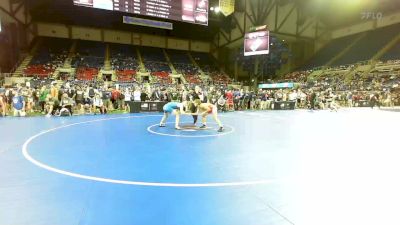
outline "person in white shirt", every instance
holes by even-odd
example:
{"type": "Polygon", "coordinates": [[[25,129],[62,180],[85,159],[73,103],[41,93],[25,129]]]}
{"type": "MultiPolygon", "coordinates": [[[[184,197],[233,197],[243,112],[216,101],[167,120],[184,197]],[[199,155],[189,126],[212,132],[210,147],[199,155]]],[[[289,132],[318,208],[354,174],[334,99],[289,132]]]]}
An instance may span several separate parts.
{"type": "Polygon", "coordinates": [[[139,88],[136,88],[133,94],[133,98],[135,102],[136,101],[140,102],[141,100],[140,95],[141,97],[141,93],[139,88]]]}
{"type": "Polygon", "coordinates": [[[123,93],[124,97],[124,109],[125,111],[129,111],[129,107],[128,102],[131,101],[132,101],[132,94],[130,89],[128,88],[127,87],[123,93]]]}
{"type": "Polygon", "coordinates": [[[106,108],[104,106],[103,101],[98,93],[96,93],[95,97],[93,99],[93,106],[94,114],[96,114],[96,111],[98,108],[101,114],[106,114],[106,108]]]}
{"type": "Polygon", "coordinates": [[[293,91],[289,93],[289,95],[288,100],[291,101],[296,101],[297,97],[297,93],[296,90],[293,90],[293,91]]]}

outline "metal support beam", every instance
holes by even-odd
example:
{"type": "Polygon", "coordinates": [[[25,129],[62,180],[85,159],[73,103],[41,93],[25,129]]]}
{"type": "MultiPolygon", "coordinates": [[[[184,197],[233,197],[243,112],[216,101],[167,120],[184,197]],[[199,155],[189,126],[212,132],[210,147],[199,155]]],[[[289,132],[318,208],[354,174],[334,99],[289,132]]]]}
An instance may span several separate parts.
{"type": "Polygon", "coordinates": [[[255,24],[256,24],[257,19],[258,21],[258,16],[255,12],[254,7],[254,2],[252,1],[250,1],[250,7],[251,13],[253,18],[251,18],[252,23],[255,24]]]}
{"type": "Polygon", "coordinates": [[[318,31],[319,27],[318,20],[316,20],[316,24],[315,33],[314,39],[317,39],[318,34],[319,30],[318,31]]]}
{"type": "Polygon", "coordinates": [[[315,38],[307,37],[297,36],[296,34],[292,34],[288,33],[280,32],[271,31],[271,34],[281,35],[290,37],[294,37],[300,39],[313,41],[314,39],[315,38]]]}
{"type": "MultiPolygon", "coordinates": [[[[24,4],[25,3],[20,3],[13,11],[12,9],[10,13],[14,16],[16,15],[16,14],[21,8],[24,4]]],[[[12,5],[13,4],[10,4],[11,8],[13,8],[12,5]]]]}
{"type": "Polygon", "coordinates": [[[13,19],[18,23],[25,27],[25,29],[27,29],[29,33],[33,34],[31,35],[36,35],[34,31],[30,28],[29,27],[30,24],[26,24],[25,21],[22,21],[10,12],[5,9],[1,6],[0,5],[0,10],[2,11],[13,19]]]}
{"type": "Polygon", "coordinates": [[[222,48],[227,46],[239,40],[243,39],[243,37],[240,37],[236,38],[227,43],[226,43],[222,45],[218,47],[221,48],[222,48]]]}
{"type": "Polygon", "coordinates": [[[246,32],[247,18],[246,16],[247,12],[247,0],[244,0],[245,6],[244,14],[245,12],[244,19],[243,23],[244,25],[244,29],[243,27],[244,33],[246,32]]]}
{"type": "Polygon", "coordinates": [[[300,17],[299,8],[296,8],[297,15],[296,18],[296,36],[300,35],[299,34],[299,23],[300,17]]]}
{"type": "Polygon", "coordinates": [[[321,38],[323,36],[329,32],[329,30],[323,30],[321,33],[316,36],[315,40],[317,40],[321,38]]]}
{"type": "Polygon", "coordinates": [[[279,0],[275,0],[275,25],[274,30],[277,30],[278,24],[278,20],[279,6],[277,2],[279,0]]]}
{"type": "Polygon", "coordinates": [[[262,18],[261,11],[263,9],[262,6],[263,8],[265,4],[265,0],[261,2],[259,1],[261,0],[258,0],[257,3],[257,16],[256,21],[255,21],[258,26],[260,24],[261,16],[262,18]]]}
{"type": "Polygon", "coordinates": [[[260,19],[259,23],[261,26],[261,24],[264,20],[265,19],[268,17],[275,3],[276,2],[271,0],[269,1],[268,2],[266,6],[265,6],[261,12],[261,15],[263,19],[260,19]]]}
{"type": "Polygon", "coordinates": [[[297,35],[301,35],[305,31],[315,22],[313,20],[311,21],[304,26],[303,27],[302,29],[297,32],[297,35]]]}
{"type": "Polygon", "coordinates": [[[277,28],[276,31],[279,31],[285,23],[290,16],[294,10],[295,8],[296,10],[296,5],[293,5],[293,6],[290,10],[286,15],[282,21],[277,28]]]}
{"type": "Polygon", "coordinates": [[[235,15],[232,15],[233,18],[235,22],[236,27],[239,29],[241,34],[244,35],[245,31],[244,33],[244,28],[242,28],[238,20],[235,15]]]}
{"type": "Polygon", "coordinates": [[[226,35],[223,31],[220,30],[219,33],[221,33],[222,37],[228,42],[230,41],[230,38],[227,36],[226,35]]]}

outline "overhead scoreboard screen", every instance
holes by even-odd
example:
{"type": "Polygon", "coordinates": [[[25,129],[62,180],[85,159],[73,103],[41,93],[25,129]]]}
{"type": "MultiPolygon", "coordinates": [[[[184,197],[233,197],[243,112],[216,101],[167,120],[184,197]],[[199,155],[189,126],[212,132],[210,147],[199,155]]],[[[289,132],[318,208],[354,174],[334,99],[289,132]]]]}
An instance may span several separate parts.
{"type": "Polygon", "coordinates": [[[245,34],[244,43],[244,55],[247,56],[269,54],[269,31],[267,30],[259,30],[261,31],[257,31],[245,34]]]}
{"type": "Polygon", "coordinates": [[[124,12],[147,16],[186,22],[203,25],[208,25],[208,14],[209,0],[73,0],[75,5],[108,10],[124,12]]]}

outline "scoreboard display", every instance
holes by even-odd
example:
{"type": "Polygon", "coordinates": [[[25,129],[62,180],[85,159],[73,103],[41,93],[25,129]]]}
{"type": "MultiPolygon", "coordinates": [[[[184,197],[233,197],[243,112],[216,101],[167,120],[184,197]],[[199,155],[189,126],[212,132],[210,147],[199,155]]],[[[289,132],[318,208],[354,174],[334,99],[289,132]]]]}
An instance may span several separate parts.
{"type": "Polygon", "coordinates": [[[124,12],[172,20],[204,25],[208,25],[208,14],[209,0],[73,0],[75,5],[108,10],[124,12]]]}
{"type": "Polygon", "coordinates": [[[244,43],[244,55],[247,56],[258,55],[269,54],[269,31],[267,30],[260,30],[262,31],[257,31],[245,34],[244,43]]]}

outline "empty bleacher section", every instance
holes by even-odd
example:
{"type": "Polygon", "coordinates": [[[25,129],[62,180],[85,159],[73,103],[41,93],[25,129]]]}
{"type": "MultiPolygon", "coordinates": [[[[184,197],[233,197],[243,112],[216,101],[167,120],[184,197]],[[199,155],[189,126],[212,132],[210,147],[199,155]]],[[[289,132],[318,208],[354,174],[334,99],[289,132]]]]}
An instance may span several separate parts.
{"type": "Polygon", "coordinates": [[[211,78],[214,84],[227,84],[233,81],[226,74],[222,72],[221,72],[217,65],[216,61],[211,54],[207,53],[201,53],[193,52],[195,53],[191,53],[193,57],[196,62],[201,68],[203,72],[211,78]]]}
{"type": "Polygon", "coordinates": [[[397,43],[383,55],[380,59],[380,60],[384,61],[400,59],[400,41],[397,41],[397,43]]]}
{"type": "Polygon", "coordinates": [[[360,36],[360,34],[356,34],[354,35],[348,36],[336,39],[335,39],[330,42],[316,53],[309,61],[309,62],[301,68],[304,70],[311,69],[316,67],[320,67],[326,65],[330,60],[348,47],[356,39],[360,36]]]}
{"type": "Polygon", "coordinates": [[[186,51],[174,50],[167,50],[167,54],[168,54],[171,61],[177,73],[182,74],[187,82],[193,84],[198,84],[202,83],[200,76],[199,68],[193,64],[187,52],[186,51]]]}
{"type": "Polygon", "coordinates": [[[82,80],[92,80],[96,78],[100,69],[104,66],[105,44],[100,42],[86,41],[79,41],[77,47],[75,56],[72,61],[72,67],[77,68],[76,75],[77,79],[82,80]]]}
{"type": "Polygon", "coordinates": [[[140,50],[145,68],[151,75],[151,78],[152,82],[164,84],[168,84],[172,83],[172,79],[168,76],[172,72],[170,68],[162,50],[162,49],[158,48],[148,47],[140,47],[140,50]]]}
{"type": "Polygon", "coordinates": [[[133,45],[114,44],[110,44],[110,57],[111,65],[112,69],[116,71],[117,80],[121,82],[129,82],[136,81],[136,75],[139,63],[138,62],[136,49],[133,45]]]}
{"type": "Polygon", "coordinates": [[[162,71],[171,73],[171,71],[169,67],[166,59],[163,53],[162,49],[158,48],[148,47],[140,47],[140,50],[145,67],[147,71],[152,72],[158,72],[162,71]]]}
{"type": "Polygon", "coordinates": [[[125,44],[109,43],[83,40],[41,37],[35,45],[35,51],[29,55],[30,57],[25,66],[20,63],[21,73],[14,76],[32,76],[42,78],[46,77],[63,80],[72,79],[87,81],[93,81],[101,78],[105,81],[116,81],[124,83],[144,81],[148,81],[152,83],[169,84],[176,82],[180,83],[201,84],[212,81],[216,84],[227,84],[232,81],[226,74],[220,71],[216,61],[211,54],[207,53],[191,52],[184,50],[178,50],[166,49],[125,44]]]}
{"type": "Polygon", "coordinates": [[[393,25],[381,28],[375,30],[369,31],[365,34],[363,38],[362,38],[350,48],[348,52],[334,62],[333,63],[334,66],[350,64],[355,63],[361,61],[369,60],[381,49],[396,36],[399,32],[400,28],[400,24],[395,24],[397,25],[393,25]]]}
{"type": "Polygon", "coordinates": [[[204,71],[202,72],[208,73],[216,71],[218,71],[218,67],[215,61],[209,53],[193,52],[191,54],[196,62],[201,68],[204,71]]]}
{"type": "Polygon", "coordinates": [[[37,77],[42,78],[51,76],[58,67],[62,66],[64,62],[68,55],[69,46],[70,48],[72,42],[68,39],[50,38],[43,38],[39,47],[29,63],[24,70],[24,75],[30,77],[37,77]]]}

